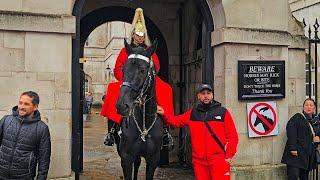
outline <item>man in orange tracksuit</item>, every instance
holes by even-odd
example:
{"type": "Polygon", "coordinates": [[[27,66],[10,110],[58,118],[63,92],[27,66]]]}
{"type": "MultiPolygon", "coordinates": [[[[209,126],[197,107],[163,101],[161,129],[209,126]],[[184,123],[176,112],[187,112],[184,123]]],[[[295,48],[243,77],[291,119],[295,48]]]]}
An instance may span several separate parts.
{"type": "Polygon", "coordinates": [[[177,127],[188,126],[190,130],[191,141],[192,145],[192,161],[196,180],[230,180],[230,162],[237,150],[238,136],[233,119],[229,111],[216,101],[213,100],[213,91],[210,85],[206,84],[203,84],[199,86],[197,95],[199,102],[196,106],[183,114],[178,116],[174,116],[166,113],[162,107],[158,107],[158,113],[164,116],[164,118],[168,124],[177,127]]]}

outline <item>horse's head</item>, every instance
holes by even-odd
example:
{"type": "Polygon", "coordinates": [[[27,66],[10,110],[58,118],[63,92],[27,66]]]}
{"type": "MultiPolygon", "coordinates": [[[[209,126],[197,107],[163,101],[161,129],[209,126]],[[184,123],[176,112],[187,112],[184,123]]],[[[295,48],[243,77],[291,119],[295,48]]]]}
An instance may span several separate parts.
{"type": "Polygon", "coordinates": [[[154,86],[155,68],[153,63],[151,59],[151,55],[153,54],[155,50],[157,45],[157,40],[149,48],[145,49],[139,46],[134,48],[131,47],[125,40],[124,44],[125,44],[126,51],[128,55],[128,59],[124,65],[122,70],[123,72],[123,82],[120,90],[120,94],[116,104],[117,110],[122,116],[128,116],[130,111],[133,107],[135,102],[136,103],[145,97],[146,93],[150,88],[154,86]]]}
{"type": "Polygon", "coordinates": [[[255,121],[254,124],[255,128],[258,124],[262,123],[261,119],[258,117],[257,116],[255,121]]]}

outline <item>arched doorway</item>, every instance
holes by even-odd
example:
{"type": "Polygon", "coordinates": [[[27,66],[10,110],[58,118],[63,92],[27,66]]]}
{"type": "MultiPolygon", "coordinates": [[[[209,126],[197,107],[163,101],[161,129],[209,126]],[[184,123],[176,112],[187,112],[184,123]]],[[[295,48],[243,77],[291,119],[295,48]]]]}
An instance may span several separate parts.
{"type": "MultiPolygon", "coordinates": [[[[120,21],[124,22],[131,23],[135,10],[131,8],[125,7],[111,7],[106,7],[98,9],[92,12],[81,18],[80,25],[80,57],[84,56],[83,55],[83,48],[86,40],[90,33],[97,27],[107,22],[114,21],[120,21]]],[[[167,80],[168,78],[168,54],[166,42],[162,34],[159,29],[152,21],[148,16],[145,16],[146,24],[151,41],[158,39],[158,44],[156,52],[161,60],[160,64],[161,68],[159,74],[162,79],[167,80]]]]}
{"type": "MultiPolygon", "coordinates": [[[[82,11],[87,2],[84,0],[76,0],[72,15],[76,16],[76,35],[73,40],[72,82],[72,116],[73,122],[72,126],[73,130],[72,135],[72,170],[76,172],[76,177],[78,177],[79,173],[82,169],[82,157],[81,153],[82,141],[82,129],[81,118],[78,114],[82,112],[80,104],[82,103],[81,91],[80,87],[81,83],[79,59],[83,54],[83,48],[86,39],[92,30],[96,27],[106,22],[116,20],[131,23],[135,6],[124,3],[117,6],[115,6],[113,1],[110,6],[104,5],[105,7],[94,8],[90,7],[91,10],[82,11]]],[[[157,36],[159,43],[158,52],[157,52],[160,57],[161,65],[160,76],[167,81],[169,74],[168,61],[175,58],[180,65],[179,69],[180,79],[178,82],[174,82],[176,85],[180,95],[180,100],[179,104],[183,104],[182,99],[183,98],[182,93],[187,87],[183,84],[183,76],[184,67],[182,66],[183,56],[183,48],[184,44],[183,39],[187,39],[183,35],[182,27],[184,22],[182,18],[187,12],[183,12],[183,4],[187,2],[183,0],[175,0],[177,5],[172,13],[177,16],[179,20],[175,21],[173,26],[178,28],[179,30],[174,31],[173,34],[177,39],[173,42],[169,37],[168,39],[169,30],[166,30],[167,32],[165,36],[161,32],[166,31],[162,28],[157,28],[164,24],[159,19],[156,21],[150,21],[155,18],[155,16],[148,18],[148,13],[145,14],[146,18],[146,23],[148,27],[148,31],[152,32],[150,35],[152,40],[157,36]],[[175,46],[178,50],[173,54],[171,48],[175,46]],[[170,42],[170,48],[167,46],[166,41],[170,42]],[[171,53],[168,59],[168,52],[172,52],[171,53]]],[[[203,59],[201,63],[202,68],[200,81],[212,84],[213,82],[213,54],[211,44],[211,33],[213,30],[213,21],[209,6],[205,0],[194,0],[200,19],[199,32],[197,36],[197,43],[202,50],[203,59]]],[[[184,109],[180,106],[180,112],[184,109]]]]}

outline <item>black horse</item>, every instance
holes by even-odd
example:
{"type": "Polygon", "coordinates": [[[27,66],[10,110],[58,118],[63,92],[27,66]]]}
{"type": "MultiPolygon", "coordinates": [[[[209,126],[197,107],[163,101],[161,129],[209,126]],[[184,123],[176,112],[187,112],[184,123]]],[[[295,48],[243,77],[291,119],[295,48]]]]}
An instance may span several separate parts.
{"type": "Polygon", "coordinates": [[[156,40],[149,48],[145,49],[140,46],[133,48],[125,41],[125,47],[128,55],[128,59],[126,63],[123,67],[123,83],[120,90],[120,94],[117,103],[117,111],[124,117],[121,126],[121,135],[119,147],[121,162],[125,180],[137,179],[138,169],[140,165],[141,161],[140,157],[144,157],[146,161],[146,179],[149,180],[153,179],[154,173],[160,158],[160,152],[162,140],[163,121],[156,114],[157,106],[155,96],[155,80],[156,72],[151,56],[154,52],[157,45],[156,40]]]}

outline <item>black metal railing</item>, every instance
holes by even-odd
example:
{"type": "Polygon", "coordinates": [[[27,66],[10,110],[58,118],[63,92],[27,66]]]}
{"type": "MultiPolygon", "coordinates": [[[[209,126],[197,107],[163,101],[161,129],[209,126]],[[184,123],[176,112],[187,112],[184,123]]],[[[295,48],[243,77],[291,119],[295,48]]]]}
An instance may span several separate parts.
{"type": "MultiPolygon", "coordinates": [[[[318,45],[320,41],[318,34],[319,28],[320,26],[318,22],[318,21],[317,17],[313,25],[307,25],[305,21],[305,19],[303,19],[304,28],[308,27],[308,49],[307,60],[309,65],[308,68],[308,79],[306,79],[308,82],[308,92],[307,92],[310,99],[313,95],[317,103],[318,99],[318,91],[317,93],[318,85],[318,45]],[[313,89],[312,84],[313,78],[312,80],[313,75],[312,67],[314,61],[314,87],[313,89]],[[314,92],[314,94],[311,93],[314,92]]],[[[310,173],[309,179],[316,180],[320,179],[319,178],[319,165],[318,163],[310,173]]],[[[318,108],[316,108],[316,113],[318,113],[318,108]]]]}
{"type": "Polygon", "coordinates": [[[308,85],[308,96],[311,98],[313,94],[312,93],[312,70],[313,60],[314,62],[314,79],[315,77],[314,82],[315,82],[314,95],[316,101],[318,98],[317,87],[318,87],[317,83],[318,65],[318,60],[317,62],[318,56],[318,45],[320,42],[320,40],[318,34],[319,28],[320,26],[318,22],[318,20],[316,17],[315,23],[312,25],[309,24],[309,25],[306,24],[305,19],[303,19],[303,23],[305,28],[308,26],[308,47],[307,60],[309,65],[308,68],[308,79],[307,79],[309,84],[308,85]],[[311,56],[314,55],[314,57],[311,56]]]}

